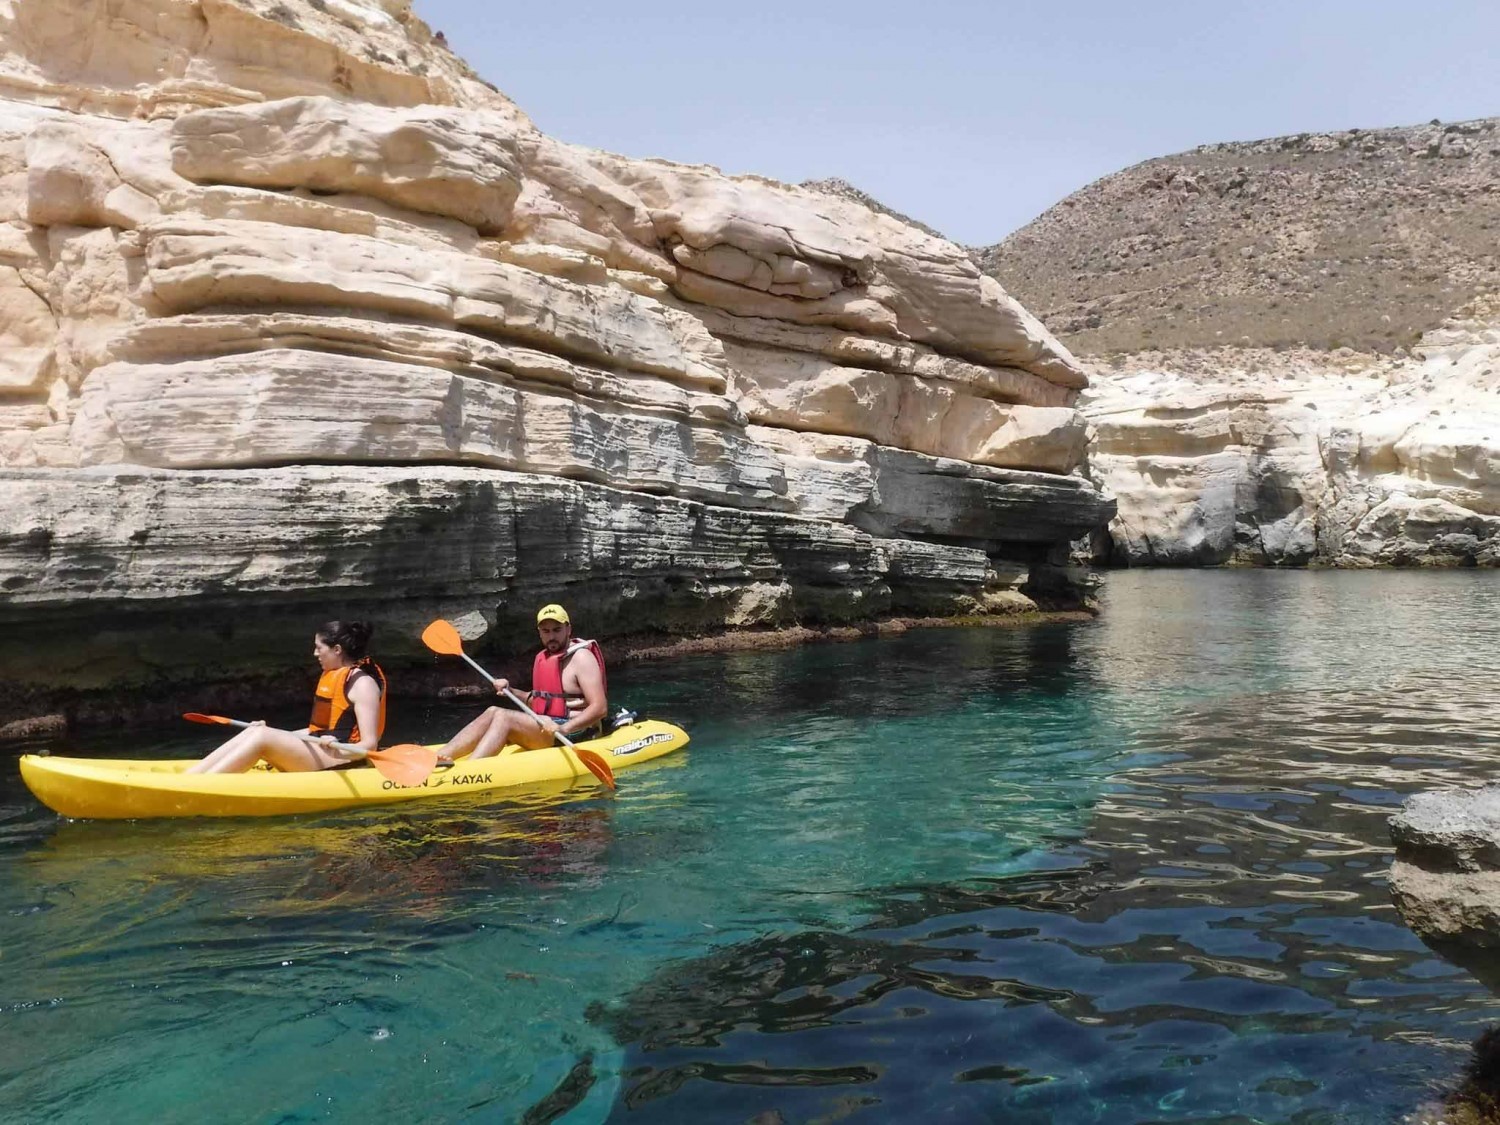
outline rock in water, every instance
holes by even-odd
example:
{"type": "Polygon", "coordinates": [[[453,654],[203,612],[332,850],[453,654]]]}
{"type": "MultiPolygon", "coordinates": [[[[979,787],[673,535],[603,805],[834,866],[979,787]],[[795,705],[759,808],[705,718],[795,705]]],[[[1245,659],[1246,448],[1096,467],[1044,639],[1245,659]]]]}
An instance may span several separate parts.
{"type": "Polygon", "coordinates": [[[535,600],[569,600],[592,633],[857,620],[888,612],[967,613],[1079,596],[1064,545],[1110,518],[1112,500],[1081,475],[1086,433],[1076,400],[1087,379],[1078,361],[955,244],[847,194],[594,151],[543,136],[520,109],[480,79],[399,0],[149,0],[122,7],[15,0],[0,11],[0,619],[10,642],[0,653],[0,731],[95,716],[215,679],[248,684],[286,662],[295,634],[331,611],[375,617],[387,664],[415,661],[418,619],[440,612],[486,619],[514,638],[535,600]],[[108,636],[84,653],[78,639],[108,624],[108,636]]]}
{"type": "Polygon", "coordinates": [[[1390,873],[1391,895],[1408,926],[1425,939],[1488,948],[1500,948],[1500,786],[1477,790],[1433,792],[1414,795],[1389,822],[1397,854],[1390,873]]]}

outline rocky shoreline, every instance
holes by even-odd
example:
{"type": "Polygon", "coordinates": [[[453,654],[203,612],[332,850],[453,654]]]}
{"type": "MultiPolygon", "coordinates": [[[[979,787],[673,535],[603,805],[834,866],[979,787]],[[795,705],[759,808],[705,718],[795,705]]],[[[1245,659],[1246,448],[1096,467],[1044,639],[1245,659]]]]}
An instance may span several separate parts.
{"type": "Polygon", "coordinates": [[[1408,927],[1424,939],[1444,946],[1491,951],[1489,979],[1500,985],[1499,961],[1492,955],[1500,948],[1500,788],[1491,787],[1482,789],[1425,792],[1409,798],[1389,823],[1396,856],[1389,875],[1392,897],[1408,927]]]}

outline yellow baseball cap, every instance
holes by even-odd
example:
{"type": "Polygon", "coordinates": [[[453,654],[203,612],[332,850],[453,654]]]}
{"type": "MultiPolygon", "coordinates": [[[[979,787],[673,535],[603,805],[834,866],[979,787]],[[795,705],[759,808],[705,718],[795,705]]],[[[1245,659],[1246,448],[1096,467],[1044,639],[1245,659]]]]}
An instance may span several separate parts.
{"type": "Polygon", "coordinates": [[[551,620],[563,624],[570,624],[570,619],[566,611],[561,605],[553,603],[544,606],[538,611],[536,619],[538,624],[546,620],[551,620]]]}

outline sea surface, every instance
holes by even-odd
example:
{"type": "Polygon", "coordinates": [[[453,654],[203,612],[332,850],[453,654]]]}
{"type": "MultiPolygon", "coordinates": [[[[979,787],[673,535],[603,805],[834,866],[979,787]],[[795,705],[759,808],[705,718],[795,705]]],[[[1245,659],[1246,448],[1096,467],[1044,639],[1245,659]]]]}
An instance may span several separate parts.
{"type": "MultiPolygon", "coordinates": [[[[688,750],[621,775],[614,795],[590,786],[284,820],[67,822],[40,808],[21,784],[11,752],[0,758],[0,1120],[57,1122],[350,1121],[456,1122],[1105,1122],[1392,1122],[1449,1085],[1500,1003],[1468,970],[1427,949],[1389,904],[1387,818],[1411,791],[1486,783],[1500,774],[1500,572],[1120,572],[1108,576],[1101,618],[1077,624],[915,631],[893,639],[612,668],[612,701],[687,727],[688,750]]],[[[46,746],[54,752],[150,757],[202,754],[213,736],[190,727],[46,746]]],[[[440,740],[478,705],[411,705],[393,713],[393,740],[440,740]]]]}

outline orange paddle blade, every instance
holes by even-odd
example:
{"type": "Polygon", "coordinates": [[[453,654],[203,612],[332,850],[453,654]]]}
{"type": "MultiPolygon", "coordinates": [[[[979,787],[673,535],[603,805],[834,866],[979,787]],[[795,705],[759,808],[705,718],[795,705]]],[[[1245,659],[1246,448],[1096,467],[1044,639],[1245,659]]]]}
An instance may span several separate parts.
{"type": "Polygon", "coordinates": [[[437,755],[428,748],[417,744],[401,744],[371,752],[368,757],[372,765],[386,777],[403,786],[412,787],[421,786],[437,766],[437,755]]]}
{"type": "Polygon", "coordinates": [[[209,715],[198,713],[185,713],[181,717],[188,721],[196,723],[207,724],[228,725],[232,724],[232,720],[222,716],[209,715]]]}
{"type": "Polygon", "coordinates": [[[612,790],[617,788],[612,769],[607,761],[597,752],[579,747],[575,745],[573,749],[575,753],[587,768],[608,788],[612,790]]]}
{"type": "Polygon", "coordinates": [[[421,635],[422,642],[431,650],[441,654],[458,656],[463,654],[462,640],[455,627],[445,620],[440,619],[434,621],[426,627],[421,635]]]}

